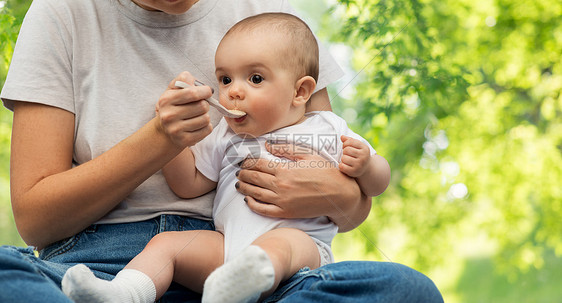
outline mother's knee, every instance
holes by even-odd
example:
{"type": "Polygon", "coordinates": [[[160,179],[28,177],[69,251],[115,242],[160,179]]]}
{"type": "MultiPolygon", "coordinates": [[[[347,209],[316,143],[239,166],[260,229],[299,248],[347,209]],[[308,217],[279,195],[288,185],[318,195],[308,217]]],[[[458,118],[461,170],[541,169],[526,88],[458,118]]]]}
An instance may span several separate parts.
{"type": "Polygon", "coordinates": [[[439,291],[433,282],[428,277],[416,270],[401,264],[390,262],[350,261],[331,264],[321,268],[329,272],[330,279],[336,283],[342,282],[347,288],[350,284],[352,289],[356,290],[358,296],[362,296],[376,298],[384,298],[392,302],[425,303],[442,303],[443,299],[439,291]]]}
{"type": "Polygon", "coordinates": [[[392,283],[402,298],[401,302],[409,302],[440,303],[444,302],[442,296],[435,284],[431,279],[422,273],[414,269],[401,264],[389,262],[380,262],[379,265],[384,267],[390,283],[392,283]]]}

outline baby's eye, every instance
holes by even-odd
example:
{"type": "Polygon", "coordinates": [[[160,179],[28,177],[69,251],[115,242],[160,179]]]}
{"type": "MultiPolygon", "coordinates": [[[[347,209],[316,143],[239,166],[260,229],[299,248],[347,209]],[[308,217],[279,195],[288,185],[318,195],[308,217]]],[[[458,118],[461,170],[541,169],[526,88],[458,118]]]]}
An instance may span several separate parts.
{"type": "Polygon", "coordinates": [[[229,77],[223,76],[220,81],[222,81],[220,82],[224,85],[227,85],[231,83],[232,80],[229,77]]]}
{"type": "Polygon", "coordinates": [[[260,84],[263,80],[263,77],[259,75],[255,74],[257,75],[252,75],[250,79],[252,83],[256,84],[260,84]]]}

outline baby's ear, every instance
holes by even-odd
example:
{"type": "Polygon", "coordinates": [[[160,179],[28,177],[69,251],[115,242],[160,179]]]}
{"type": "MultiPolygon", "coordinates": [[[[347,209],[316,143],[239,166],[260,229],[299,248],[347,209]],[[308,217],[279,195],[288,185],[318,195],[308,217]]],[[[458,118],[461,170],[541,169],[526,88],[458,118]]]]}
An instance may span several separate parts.
{"type": "Polygon", "coordinates": [[[293,106],[305,105],[310,98],[313,93],[316,86],[316,81],[310,76],[305,76],[301,78],[296,82],[295,89],[296,93],[293,102],[293,106]]]}

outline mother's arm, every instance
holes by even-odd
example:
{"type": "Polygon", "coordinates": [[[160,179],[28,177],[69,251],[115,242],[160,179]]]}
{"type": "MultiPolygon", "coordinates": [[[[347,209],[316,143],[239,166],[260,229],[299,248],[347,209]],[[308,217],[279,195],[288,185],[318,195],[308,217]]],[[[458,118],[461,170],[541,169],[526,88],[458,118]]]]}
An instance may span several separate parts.
{"type": "MultiPolygon", "coordinates": [[[[208,107],[205,102],[193,102],[188,100],[200,100],[211,95],[210,88],[196,88],[191,91],[185,90],[174,90],[169,87],[159,102],[159,114],[135,133],[101,155],[90,161],[73,168],[72,163],[74,136],[74,114],[61,109],[40,104],[21,102],[15,102],[12,135],[11,170],[11,187],[12,207],[18,230],[25,243],[41,248],[49,244],[75,234],[104,216],[139,185],[179,153],[192,139],[198,141],[211,131],[207,114],[208,107]],[[178,111],[180,101],[190,105],[181,107],[178,111]],[[186,115],[192,119],[186,120],[186,115]]],[[[183,76],[183,81],[190,80],[183,76]]]]}
{"type": "Polygon", "coordinates": [[[11,191],[13,212],[19,232],[25,242],[40,248],[53,242],[75,234],[105,215],[135,188],[164,165],[167,160],[171,159],[172,148],[165,150],[151,147],[168,144],[163,136],[156,135],[156,128],[149,124],[132,136],[97,158],[72,169],[72,162],[74,135],[74,114],[58,108],[32,103],[16,102],[14,109],[11,162],[11,191]]]}
{"type": "MultiPolygon", "coordinates": [[[[327,216],[338,225],[340,232],[350,231],[362,223],[367,217],[371,208],[371,198],[363,195],[356,181],[342,173],[335,167],[328,168],[324,167],[320,168],[314,163],[325,162],[324,158],[316,155],[302,154],[292,154],[293,148],[281,148],[277,147],[269,151],[279,156],[286,157],[299,162],[298,168],[285,166],[278,166],[273,169],[267,160],[259,160],[253,163],[243,165],[238,177],[240,181],[238,190],[247,196],[248,206],[254,211],[266,216],[288,218],[308,218],[322,216],[327,216]],[[283,154],[278,153],[283,150],[283,154]]],[[[307,105],[307,111],[331,110],[328,94],[325,88],[314,94],[307,105]]]]}

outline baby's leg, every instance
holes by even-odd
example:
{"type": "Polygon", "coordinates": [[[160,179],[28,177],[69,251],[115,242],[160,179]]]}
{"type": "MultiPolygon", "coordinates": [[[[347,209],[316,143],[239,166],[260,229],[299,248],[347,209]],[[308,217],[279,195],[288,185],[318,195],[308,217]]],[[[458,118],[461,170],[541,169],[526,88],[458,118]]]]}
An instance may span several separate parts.
{"type": "Polygon", "coordinates": [[[222,234],[216,231],[201,230],[174,232],[161,233],[153,238],[147,245],[141,254],[137,255],[124,269],[135,269],[141,271],[150,277],[156,288],[158,299],[162,296],[168,288],[172,280],[194,291],[201,293],[203,288],[204,281],[211,272],[223,264],[224,258],[224,239],[222,234]]]}
{"type": "Polygon", "coordinates": [[[63,291],[71,298],[78,302],[152,302],[163,295],[173,280],[195,291],[201,292],[205,278],[217,267],[223,263],[223,238],[221,233],[210,231],[184,231],[182,232],[168,232],[157,235],[150,241],[142,252],[138,255],[111,281],[107,281],[96,278],[84,265],[78,265],[68,270],[62,282],[63,291]]]}
{"type": "Polygon", "coordinates": [[[299,230],[290,228],[280,228],[268,232],[256,239],[251,246],[246,249],[239,255],[214,271],[208,278],[203,289],[203,302],[252,302],[271,294],[281,282],[289,278],[303,267],[317,268],[320,264],[320,256],[315,242],[305,233],[299,230]]]}
{"type": "Polygon", "coordinates": [[[320,267],[320,256],[317,245],[306,233],[300,230],[291,228],[279,228],[268,232],[256,239],[253,244],[262,248],[270,258],[275,270],[275,288],[273,290],[278,286],[281,281],[285,281],[291,277],[297,272],[304,267],[308,267],[314,269],[320,267]]]}

